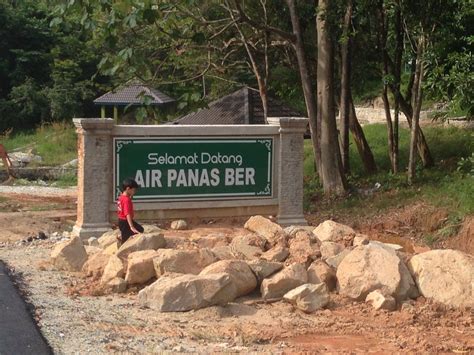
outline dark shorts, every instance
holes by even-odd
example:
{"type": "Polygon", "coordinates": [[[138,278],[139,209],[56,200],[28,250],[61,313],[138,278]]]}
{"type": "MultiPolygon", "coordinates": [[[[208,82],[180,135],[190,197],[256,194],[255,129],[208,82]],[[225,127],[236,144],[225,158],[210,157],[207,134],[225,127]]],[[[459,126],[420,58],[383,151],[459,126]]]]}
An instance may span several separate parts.
{"type": "MultiPolygon", "coordinates": [[[[135,234],[130,228],[130,227],[127,220],[125,220],[119,219],[118,224],[119,229],[121,233],[121,242],[122,244],[126,242],[131,236],[135,234]]],[[[144,229],[140,224],[134,221],[133,222],[134,228],[141,233],[143,233],[144,229]]]]}

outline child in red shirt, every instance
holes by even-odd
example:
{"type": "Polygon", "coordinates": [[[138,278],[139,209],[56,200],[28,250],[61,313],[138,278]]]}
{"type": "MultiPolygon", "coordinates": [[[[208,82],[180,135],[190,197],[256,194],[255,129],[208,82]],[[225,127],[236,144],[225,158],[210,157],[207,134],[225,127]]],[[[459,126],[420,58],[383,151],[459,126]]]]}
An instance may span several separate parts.
{"type": "Polygon", "coordinates": [[[138,223],[134,219],[134,212],[132,198],[136,192],[138,185],[136,181],[130,178],[124,180],[122,186],[122,193],[117,200],[117,204],[118,224],[121,234],[119,241],[120,245],[124,243],[132,236],[136,234],[144,232],[144,228],[138,223]]]}

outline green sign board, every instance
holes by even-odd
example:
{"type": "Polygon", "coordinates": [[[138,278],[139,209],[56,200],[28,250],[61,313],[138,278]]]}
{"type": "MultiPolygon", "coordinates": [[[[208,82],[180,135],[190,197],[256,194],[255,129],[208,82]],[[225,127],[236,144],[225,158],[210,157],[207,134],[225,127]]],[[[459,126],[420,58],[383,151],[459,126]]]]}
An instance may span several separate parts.
{"type": "Polygon", "coordinates": [[[135,179],[140,186],[134,198],[139,201],[182,200],[206,199],[253,198],[269,198],[273,196],[272,180],[273,166],[273,152],[274,146],[273,137],[243,138],[126,138],[114,138],[114,185],[115,197],[119,196],[121,183],[126,178],[131,177],[135,179]]]}

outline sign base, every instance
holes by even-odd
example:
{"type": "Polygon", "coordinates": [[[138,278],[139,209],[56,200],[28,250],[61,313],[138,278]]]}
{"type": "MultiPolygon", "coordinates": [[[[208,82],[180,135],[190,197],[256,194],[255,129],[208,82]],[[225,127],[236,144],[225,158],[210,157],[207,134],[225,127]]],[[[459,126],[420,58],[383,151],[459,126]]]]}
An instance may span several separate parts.
{"type": "Polygon", "coordinates": [[[103,234],[106,232],[111,231],[112,229],[109,224],[84,224],[81,226],[76,225],[73,227],[72,234],[75,236],[79,236],[83,241],[89,239],[90,237],[94,237],[98,238],[103,234]]]}
{"type": "Polygon", "coordinates": [[[281,225],[282,226],[293,226],[291,225],[298,226],[306,226],[309,224],[308,223],[304,217],[305,216],[278,216],[277,219],[277,223],[281,225]]]}

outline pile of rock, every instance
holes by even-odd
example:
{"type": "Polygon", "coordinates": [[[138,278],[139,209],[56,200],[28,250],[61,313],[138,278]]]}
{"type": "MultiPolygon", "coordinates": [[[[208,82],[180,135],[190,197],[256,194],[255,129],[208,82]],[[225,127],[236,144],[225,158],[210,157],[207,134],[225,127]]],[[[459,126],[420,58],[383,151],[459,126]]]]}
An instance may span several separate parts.
{"type": "Polygon", "coordinates": [[[26,152],[15,152],[9,153],[9,157],[14,167],[24,167],[32,163],[41,163],[43,159],[42,158],[41,156],[33,154],[34,150],[30,150],[26,152]]]}
{"type": "Polygon", "coordinates": [[[77,237],[56,245],[51,254],[52,261],[56,268],[71,271],[80,271],[99,281],[105,292],[124,292],[130,284],[143,287],[138,295],[140,304],[163,312],[176,311],[187,311],[215,305],[222,305],[258,290],[264,301],[284,300],[305,312],[313,312],[324,307],[330,302],[330,292],[337,292],[354,300],[370,302],[376,309],[393,310],[404,301],[422,295],[451,306],[474,306],[474,258],[459,251],[447,250],[435,250],[413,256],[403,252],[399,246],[372,241],[347,226],[326,220],[317,227],[289,227],[284,229],[270,220],[260,216],[253,216],[246,222],[244,232],[234,236],[218,235],[182,237],[166,234],[157,227],[147,226],[145,232],[136,236],[117,248],[117,231],[108,232],[98,239],[89,239],[85,245],[77,237]]]}

